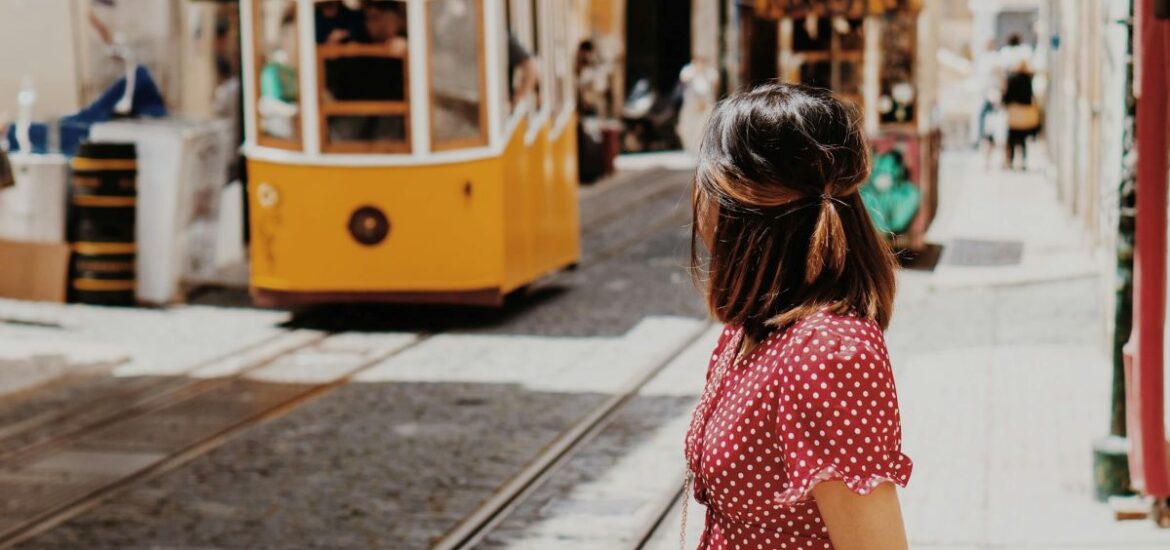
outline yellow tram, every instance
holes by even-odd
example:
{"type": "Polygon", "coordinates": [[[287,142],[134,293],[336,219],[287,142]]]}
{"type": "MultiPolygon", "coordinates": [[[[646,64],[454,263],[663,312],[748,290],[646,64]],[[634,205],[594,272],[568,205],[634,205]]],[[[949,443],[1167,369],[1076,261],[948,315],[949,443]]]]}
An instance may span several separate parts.
{"type": "Polygon", "coordinates": [[[245,133],[251,233],[251,288],[259,304],[285,306],[319,302],[382,301],[499,305],[507,294],[543,276],[576,263],[579,257],[575,112],[571,69],[575,30],[570,13],[575,2],[553,0],[241,0],[244,55],[245,133]]]}

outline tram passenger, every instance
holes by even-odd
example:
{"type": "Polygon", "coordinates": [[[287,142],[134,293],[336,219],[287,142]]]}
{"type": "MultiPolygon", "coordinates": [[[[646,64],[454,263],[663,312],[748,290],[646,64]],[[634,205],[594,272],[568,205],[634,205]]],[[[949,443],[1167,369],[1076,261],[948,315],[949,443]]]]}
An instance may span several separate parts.
{"type": "Polygon", "coordinates": [[[360,35],[364,21],[361,13],[348,7],[340,0],[328,0],[317,4],[315,12],[315,28],[317,44],[339,44],[350,40],[360,35]]]}
{"type": "Polygon", "coordinates": [[[517,104],[524,99],[537,91],[539,80],[538,60],[523,46],[513,33],[508,31],[508,72],[510,100],[510,111],[514,111],[517,104]]]}
{"type": "Polygon", "coordinates": [[[293,139],[296,134],[296,117],[299,111],[299,88],[297,80],[296,29],[293,11],[289,9],[283,12],[279,11],[265,12],[265,16],[275,18],[274,21],[266,21],[264,28],[269,29],[276,34],[266,38],[259,81],[260,95],[257,107],[260,120],[260,130],[266,136],[282,139],[293,139]]]}
{"type": "Polygon", "coordinates": [[[406,23],[405,14],[397,1],[380,1],[367,4],[364,11],[364,25],[365,35],[360,38],[363,42],[387,45],[391,55],[401,58],[407,54],[406,23]]]}
{"type": "MultiPolygon", "coordinates": [[[[339,38],[343,43],[384,44],[387,48],[386,55],[370,56],[349,56],[328,61],[326,68],[326,91],[332,99],[340,101],[404,101],[406,96],[405,59],[407,55],[406,20],[400,3],[395,1],[372,1],[363,6],[363,24],[360,29],[339,38]]],[[[406,138],[405,118],[400,115],[380,115],[357,115],[331,116],[327,124],[330,142],[404,142],[406,138]]],[[[341,37],[335,31],[333,37],[341,37]]]]}
{"type": "Polygon", "coordinates": [[[576,99],[578,114],[582,116],[599,116],[607,111],[607,100],[608,88],[607,69],[599,60],[593,40],[584,40],[579,44],[574,68],[577,82],[576,99]]]}

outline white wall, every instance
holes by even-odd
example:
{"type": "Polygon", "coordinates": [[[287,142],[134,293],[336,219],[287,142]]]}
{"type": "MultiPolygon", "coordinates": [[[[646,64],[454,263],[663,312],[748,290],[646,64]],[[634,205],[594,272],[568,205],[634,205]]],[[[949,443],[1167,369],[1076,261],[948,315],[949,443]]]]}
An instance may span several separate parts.
{"type": "Polygon", "coordinates": [[[55,117],[75,111],[80,105],[76,50],[73,39],[77,22],[73,14],[73,3],[60,0],[0,0],[0,55],[0,120],[8,121],[16,116],[16,95],[20,88],[24,75],[32,78],[37,90],[38,99],[34,115],[38,118],[55,117]]]}

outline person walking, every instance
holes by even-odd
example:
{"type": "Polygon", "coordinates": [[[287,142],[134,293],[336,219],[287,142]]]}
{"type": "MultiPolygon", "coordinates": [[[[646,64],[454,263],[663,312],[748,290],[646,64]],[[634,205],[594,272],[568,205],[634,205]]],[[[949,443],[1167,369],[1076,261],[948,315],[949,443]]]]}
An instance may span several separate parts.
{"type": "Polygon", "coordinates": [[[679,80],[683,88],[682,102],[677,125],[677,132],[684,149],[691,154],[696,154],[706,120],[714,106],[717,99],[719,82],[719,72],[703,57],[698,57],[681,69],[679,80]]]}
{"type": "Polygon", "coordinates": [[[997,141],[1002,144],[1006,133],[1002,123],[1001,101],[1003,92],[1004,74],[999,52],[995,40],[989,40],[983,51],[974,59],[974,69],[971,79],[972,84],[982,101],[973,115],[975,134],[973,141],[977,149],[981,149],[985,159],[985,164],[990,168],[994,152],[1000,150],[996,145],[997,141]]]}
{"type": "Polygon", "coordinates": [[[1038,133],[1041,122],[1041,114],[1035,99],[1033,88],[1033,74],[1027,62],[1022,62],[1007,76],[1002,101],[1006,111],[1008,129],[1005,153],[1005,168],[1014,169],[1017,149],[1021,162],[1021,170],[1027,170],[1027,141],[1038,133]]]}
{"type": "Polygon", "coordinates": [[[773,549],[904,550],[907,542],[895,486],[905,486],[911,475],[912,461],[902,453],[898,399],[883,333],[890,320],[895,288],[895,258],[873,225],[858,191],[869,175],[870,154],[859,112],[822,89],[773,82],[721,102],[712,113],[701,144],[693,185],[692,268],[703,287],[710,313],[725,326],[709,363],[706,386],[686,436],[685,455],[694,498],[708,507],[699,550],[754,548],[773,549]]]}

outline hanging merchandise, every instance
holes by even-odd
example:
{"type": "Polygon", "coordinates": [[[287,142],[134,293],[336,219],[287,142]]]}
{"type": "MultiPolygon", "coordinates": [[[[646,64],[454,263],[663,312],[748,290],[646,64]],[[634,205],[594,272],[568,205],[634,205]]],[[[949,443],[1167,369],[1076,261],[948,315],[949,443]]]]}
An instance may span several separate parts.
{"type": "Polygon", "coordinates": [[[54,139],[58,140],[60,152],[68,156],[76,154],[78,146],[88,135],[90,127],[96,123],[124,117],[147,117],[154,118],[166,116],[167,112],[164,99],[149,71],[144,66],[138,65],[124,77],[116,82],[89,105],[76,113],[61,118],[56,124],[59,134],[51,137],[50,124],[29,122],[27,129],[27,140],[18,133],[20,124],[9,126],[6,135],[10,144],[16,144],[15,151],[29,150],[40,155],[51,151],[50,142],[54,139]]]}

